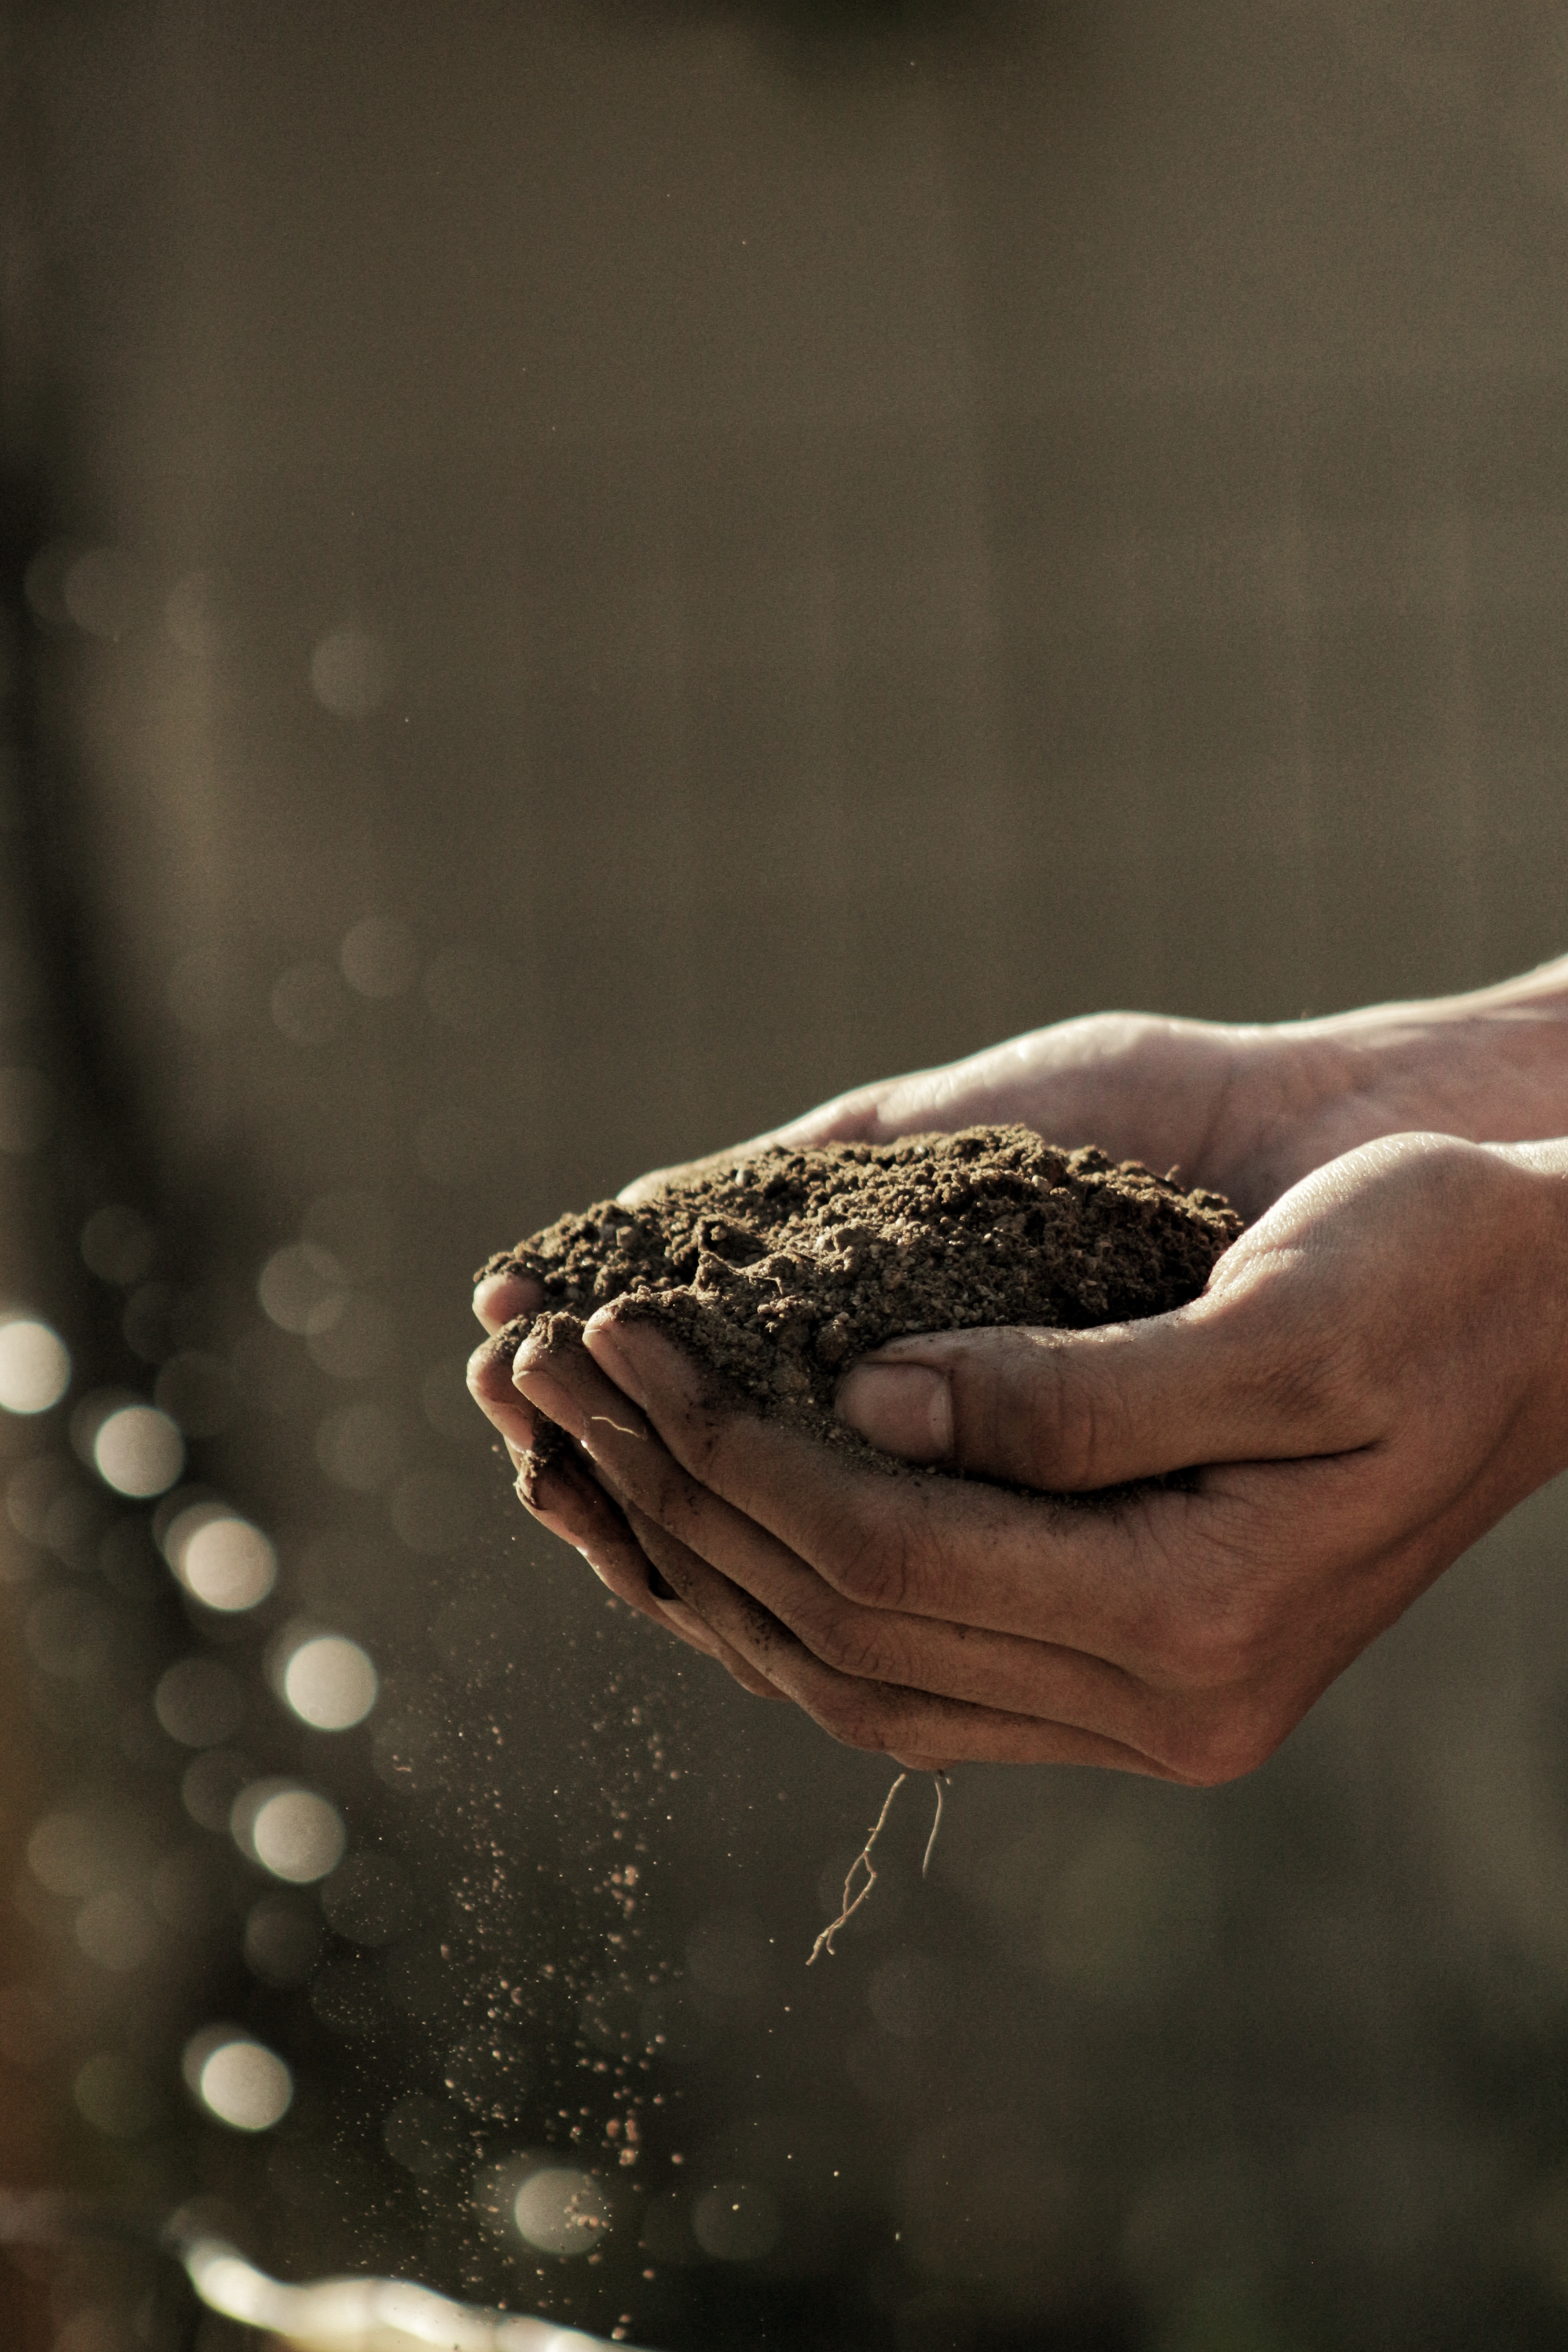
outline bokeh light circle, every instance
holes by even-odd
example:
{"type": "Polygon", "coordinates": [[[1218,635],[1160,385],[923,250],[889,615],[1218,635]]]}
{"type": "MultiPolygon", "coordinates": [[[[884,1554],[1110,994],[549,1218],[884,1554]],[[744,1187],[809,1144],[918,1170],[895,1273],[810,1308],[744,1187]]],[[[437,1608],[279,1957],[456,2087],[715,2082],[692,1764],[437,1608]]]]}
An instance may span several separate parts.
{"type": "Polygon", "coordinates": [[[184,1461],[184,1443],[177,1425],[164,1413],[149,1404],[130,1404],[110,1412],[98,1428],[92,1445],[93,1464],[105,1483],[117,1492],[132,1499],[147,1499],[167,1491],[179,1478],[184,1461]]]}
{"type": "Polygon", "coordinates": [[[314,1791],[291,1783],[264,1782],[242,1790],[232,1808],[231,1829],[237,1843],[275,1877],[294,1885],[310,1885],[328,1875],[342,1859],[348,1841],[342,1819],[330,1801],[314,1791]]]}
{"type": "Polygon", "coordinates": [[[74,1938],[84,1955],[96,1965],[114,1974],[127,1974],[142,1967],[152,1958],[158,1945],[157,1923],[144,1904],[125,1889],[110,1887],[87,1900],[74,1922],[74,1938]]]}
{"type": "Polygon", "coordinates": [[[186,2076],[201,2103],[212,2116],[233,2129],[254,2133],[272,2128],[288,2110],[293,2098],[293,2078],[285,2062],[260,2042],[242,2033],[226,2034],[215,2042],[210,2032],[196,2038],[187,2050],[186,2076]]]}
{"type": "Polygon", "coordinates": [[[177,1514],[163,1538],[164,1554],[176,1576],[196,1600],[216,1612],[231,1614],[253,1608],[270,1594],[277,1579],[277,1557],[271,1543],[261,1530],[221,1504],[195,1503],[177,1514]]]}
{"type": "Polygon", "coordinates": [[[144,1217],[132,1207],[113,1203],[102,1205],[86,1219],[79,1244],[84,1263],[101,1279],[125,1287],[142,1281],[151,1273],[156,1255],[156,1234],[144,1217]]]}
{"type": "Polygon", "coordinates": [[[267,1261],[258,1276],[258,1294],[264,1311],[279,1328],[303,1335],[330,1328],[342,1314],[349,1289],[343,1269],[332,1253],[316,1243],[303,1242],[283,1245],[267,1261]]]}
{"type": "Polygon", "coordinates": [[[317,1730],[342,1731],[363,1722],[375,1706],[379,1686],[375,1665],[359,1643],[341,1635],[322,1635],[303,1642],[289,1660],[283,1677],[283,1693],[289,1706],[300,1719],[317,1730]]]}
{"type": "Polygon", "coordinates": [[[384,701],[391,685],[391,664],[383,643],[364,630],[350,625],[327,635],[314,646],[310,664],[310,684],[318,700],[334,715],[347,719],[366,718],[384,701]]]}
{"type": "Polygon", "coordinates": [[[237,1677],[217,1660],[192,1655],[176,1661],[165,1670],[155,1688],[153,1704],[158,1722],[166,1734],[181,1745],[195,1748],[212,1748],[228,1738],[243,1719],[246,1710],[245,1691],[237,1677]]]}
{"type": "Polygon", "coordinates": [[[549,2166],[531,2174],[517,2192],[513,2210],[519,2234],[535,2250],[563,2258],[592,2253],[603,2241],[611,2221],[608,2206],[600,2185],[588,2171],[549,2166]]]}
{"type": "Polygon", "coordinates": [[[0,1322],[0,1409],[16,1415],[33,1415],[50,1410],[66,1393],[72,1374],[69,1353],[61,1339],[47,1324],[30,1317],[14,1316],[0,1322]]]}

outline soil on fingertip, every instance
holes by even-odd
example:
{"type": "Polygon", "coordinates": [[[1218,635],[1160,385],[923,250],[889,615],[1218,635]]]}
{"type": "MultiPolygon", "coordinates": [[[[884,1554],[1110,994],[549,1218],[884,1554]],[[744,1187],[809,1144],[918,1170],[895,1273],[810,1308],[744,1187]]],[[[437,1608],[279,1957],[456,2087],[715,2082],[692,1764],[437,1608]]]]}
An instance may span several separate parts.
{"type": "MultiPolygon", "coordinates": [[[[516,1343],[542,1322],[563,1338],[612,1303],[618,1318],[652,1321],[697,1358],[726,1395],[894,1469],[834,1416],[833,1396],[855,1358],[897,1337],[936,1330],[1015,1324],[1070,1329],[1153,1316],[1195,1299],[1243,1220],[1219,1193],[1185,1190],[1135,1162],[1115,1163],[1098,1149],[1059,1150],[1021,1126],[988,1126],[883,1143],[769,1148],[743,1160],[676,1179],[636,1208],[607,1201],[566,1217],[487,1263],[480,1274],[531,1276],[544,1292],[540,1315],[510,1325],[502,1339],[516,1343]]],[[[535,1454],[554,1452],[546,1432],[535,1454]]]]}

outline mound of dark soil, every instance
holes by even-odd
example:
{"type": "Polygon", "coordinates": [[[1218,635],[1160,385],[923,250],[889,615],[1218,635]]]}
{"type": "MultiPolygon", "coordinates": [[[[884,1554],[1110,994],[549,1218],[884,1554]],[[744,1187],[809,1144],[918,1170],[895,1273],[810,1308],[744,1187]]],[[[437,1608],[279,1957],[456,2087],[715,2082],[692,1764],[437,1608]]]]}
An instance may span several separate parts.
{"type": "MultiPolygon", "coordinates": [[[[1243,1222],[1218,1193],[1184,1191],[1134,1162],[1116,1164],[1093,1147],[1066,1152],[1021,1127],[979,1127],[882,1143],[769,1149],[746,1160],[679,1179],[636,1209],[609,1201],[562,1219],[481,1269],[534,1277],[545,1293],[541,1317],[567,1330],[614,1300],[620,1315],[653,1320],[698,1357],[731,1394],[860,1448],[831,1412],[837,1381],[854,1358],[900,1335],[955,1328],[1021,1324],[1071,1328],[1148,1317],[1194,1299],[1243,1222]]],[[[508,1328],[518,1340],[534,1326],[526,1320],[508,1328]]]]}

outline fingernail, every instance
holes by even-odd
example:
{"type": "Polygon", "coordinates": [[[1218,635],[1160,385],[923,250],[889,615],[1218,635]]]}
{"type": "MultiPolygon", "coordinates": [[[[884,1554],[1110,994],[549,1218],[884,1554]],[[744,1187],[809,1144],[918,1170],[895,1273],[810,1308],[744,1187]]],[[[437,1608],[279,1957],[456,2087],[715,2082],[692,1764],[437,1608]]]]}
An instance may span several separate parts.
{"type": "Polygon", "coordinates": [[[544,1360],[549,1353],[547,1346],[531,1339],[521,1345],[513,1364],[513,1384],[521,1389],[523,1380],[530,1380],[539,1393],[528,1397],[529,1403],[545,1412],[574,1437],[583,1436],[584,1415],[575,1397],[551,1375],[544,1360]]]}
{"type": "Polygon", "coordinates": [[[584,1331],[584,1343],[596,1363],[639,1408],[647,1410],[646,1393],[630,1363],[613,1325],[607,1322],[591,1322],[584,1331]]]}
{"type": "Polygon", "coordinates": [[[929,1463],[946,1459],[952,1450],[953,1423],[951,1388],[945,1376],[927,1367],[864,1361],[852,1368],[839,1387],[836,1407],[838,1416],[878,1448],[914,1461],[929,1463]]]}

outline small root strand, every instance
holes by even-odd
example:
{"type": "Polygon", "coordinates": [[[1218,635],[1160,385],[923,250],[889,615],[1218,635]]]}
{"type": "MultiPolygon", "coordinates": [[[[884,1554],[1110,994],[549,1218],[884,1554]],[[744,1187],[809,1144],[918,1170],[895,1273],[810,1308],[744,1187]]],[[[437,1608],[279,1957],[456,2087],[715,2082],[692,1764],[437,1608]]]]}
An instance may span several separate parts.
{"type": "Polygon", "coordinates": [[[927,1875],[942,1819],[944,1800],[944,1775],[937,1771],[932,1776],[935,1791],[935,1812],[921,1866],[922,1881],[927,1875]]]}
{"type": "MultiPolygon", "coordinates": [[[[879,1813],[860,1852],[853,1860],[844,1884],[841,1908],[837,1917],[818,1934],[805,1964],[810,1967],[825,1949],[830,1957],[836,1957],[834,1937],[863,1905],[877,1882],[878,1873],[871,1853],[889,1817],[894,1800],[909,1776],[907,1769],[900,1769],[889,1790],[879,1813]],[[856,1889],[857,1875],[864,1871],[864,1883],[856,1889]]],[[[932,1774],[936,1793],[935,1815],[921,1866],[922,1879],[927,1874],[942,1817],[944,1774],[932,1774]]]]}

